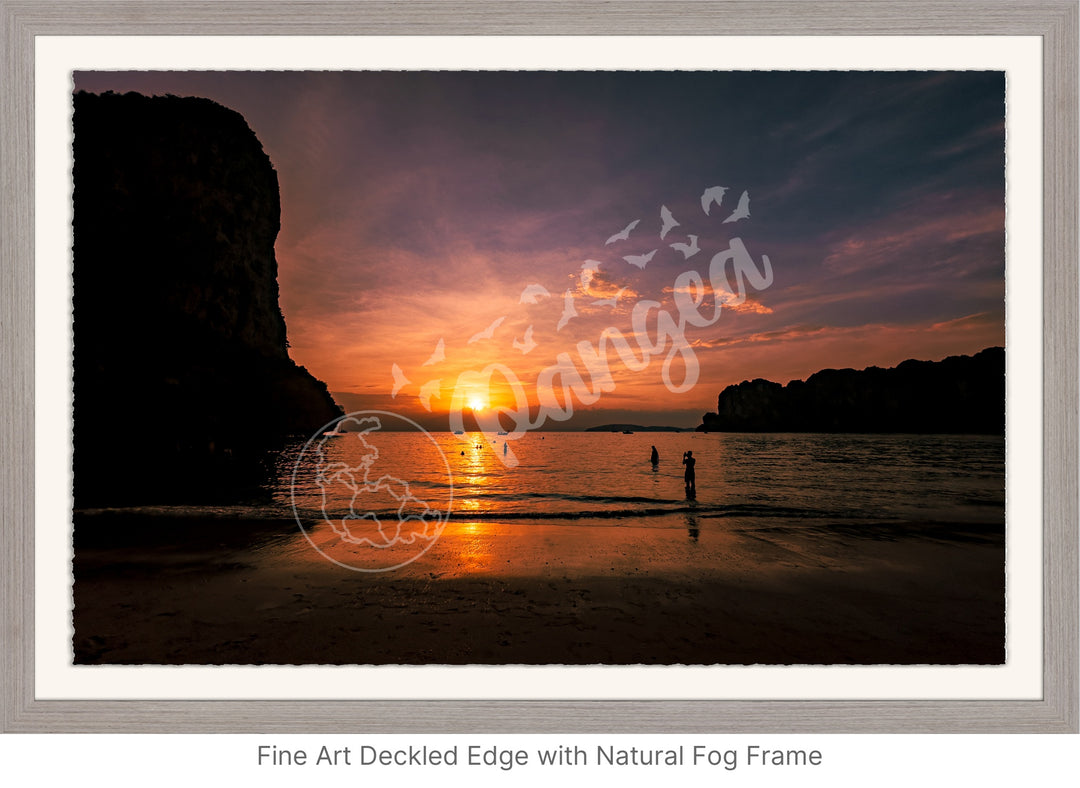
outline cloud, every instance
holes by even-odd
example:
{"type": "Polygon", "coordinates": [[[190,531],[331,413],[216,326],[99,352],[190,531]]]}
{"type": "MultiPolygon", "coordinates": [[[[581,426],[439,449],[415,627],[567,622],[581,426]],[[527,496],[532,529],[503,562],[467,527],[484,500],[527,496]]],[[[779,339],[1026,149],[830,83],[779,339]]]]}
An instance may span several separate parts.
{"type": "Polygon", "coordinates": [[[950,194],[928,196],[899,213],[853,231],[831,244],[822,265],[829,272],[847,274],[892,266],[923,274],[940,266],[999,265],[1004,259],[1005,204],[986,204],[989,200],[958,197],[950,194]]]}
{"type": "Polygon", "coordinates": [[[986,312],[944,321],[922,321],[908,324],[896,323],[869,323],[847,326],[838,326],[823,324],[803,324],[790,326],[775,330],[757,332],[738,337],[719,337],[694,341],[694,348],[720,348],[729,349],[742,346],[761,344],[777,344],[792,345],[809,340],[830,339],[841,337],[862,337],[872,344],[881,342],[886,335],[893,338],[931,334],[952,340],[965,336],[979,337],[979,342],[985,342],[987,346],[1004,344],[1004,327],[1000,314],[986,312]]]}
{"type": "MultiPolygon", "coordinates": [[[[737,303],[730,301],[724,301],[722,311],[746,314],[773,314],[774,310],[760,301],[760,294],[749,292],[743,302],[737,303]]],[[[672,295],[676,293],[693,296],[697,294],[696,288],[688,286],[677,287],[669,286],[662,290],[663,295],[672,295]]],[[[714,293],[710,283],[706,279],[703,283],[701,291],[706,299],[713,297],[714,293]]]]}

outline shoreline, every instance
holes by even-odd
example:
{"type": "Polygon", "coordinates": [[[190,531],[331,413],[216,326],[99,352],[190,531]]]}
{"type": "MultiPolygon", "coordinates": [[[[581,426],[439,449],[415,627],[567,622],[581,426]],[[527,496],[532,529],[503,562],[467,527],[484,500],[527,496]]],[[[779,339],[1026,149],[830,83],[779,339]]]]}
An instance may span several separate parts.
{"type": "Polygon", "coordinates": [[[1004,664],[1005,632],[1004,524],[893,523],[854,526],[700,517],[695,527],[611,525],[583,522],[531,524],[452,520],[430,551],[397,571],[355,573],[330,563],[311,547],[292,521],[98,514],[76,519],[74,640],[76,664],[401,664],[405,665],[862,664],[1004,664]]]}

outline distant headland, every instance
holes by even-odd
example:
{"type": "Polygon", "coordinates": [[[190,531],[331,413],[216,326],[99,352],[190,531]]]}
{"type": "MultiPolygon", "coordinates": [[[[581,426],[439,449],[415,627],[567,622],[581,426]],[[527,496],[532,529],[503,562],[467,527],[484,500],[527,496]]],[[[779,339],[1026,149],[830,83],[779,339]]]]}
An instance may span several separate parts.
{"type": "Polygon", "coordinates": [[[726,387],[718,396],[718,412],[705,414],[698,432],[785,432],[1005,434],[1005,348],[991,347],[970,356],[952,356],[939,361],[906,360],[894,368],[824,369],[804,381],[796,380],[784,385],[761,378],[726,387]]]}
{"type": "Polygon", "coordinates": [[[607,424],[586,428],[584,432],[680,432],[693,431],[693,428],[686,428],[671,426],[645,426],[633,424],[607,424]]]}

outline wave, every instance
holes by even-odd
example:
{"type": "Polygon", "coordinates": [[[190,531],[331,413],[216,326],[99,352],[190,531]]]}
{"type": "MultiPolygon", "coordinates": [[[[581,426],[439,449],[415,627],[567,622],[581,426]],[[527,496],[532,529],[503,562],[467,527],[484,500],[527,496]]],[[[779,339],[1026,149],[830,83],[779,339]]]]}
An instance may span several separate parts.
{"type": "Polygon", "coordinates": [[[687,505],[667,508],[588,509],[575,511],[483,511],[473,512],[460,510],[452,512],[450,519],[454,521],[544,520],[623,519],[653,518],[677,515],[707,518],[742,517],[784,517],[813,518],[825,516],[825,513],[796,510],[787,511],[776,509],[765,511],[743,507],[699,506],[687,505]]]}
{"type": "MultiPolygon", "coordinates": [[[[508,510],[495,508],[477,509],[452,509],[448,520],[454,522],[546,521],[575,521],[593,519],[625,520],[630,519],[648,519],[675,516],[689,516],[705,518],[725,518],[732,517],[755,518],[762,517],[812,519],[845,517],[837,512],[829,512],[787,507],[760,505],[726,505],[683,503],[682,505],[643,507],[508,510]]],[[[322,510],[297,510],[298,516],[311,520],[321,520],[323,516],[322,510]]],[[[396,511],[375,511],[375,515],[381,519],[389,519],[396,516],[396,511]]],[[[344,516],[346,510],[329,513],[344,516]]]]}
{"type": "Polygon", "coordinates": [[[680,504],[678,499],[635,496],[603,495],[575,495],[571,496],[561,493],[535,492],[520,492],[522,493],[490,494],[484,497],[499,500],[528,500],[535,499],[590,503],[590,502],[619,503],[680,504]]]}

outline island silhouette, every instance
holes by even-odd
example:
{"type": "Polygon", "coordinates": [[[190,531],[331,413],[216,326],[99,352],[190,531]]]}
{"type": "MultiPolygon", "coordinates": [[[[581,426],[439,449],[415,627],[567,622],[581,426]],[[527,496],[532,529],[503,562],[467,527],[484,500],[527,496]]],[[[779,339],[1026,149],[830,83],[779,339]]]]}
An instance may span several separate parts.
{"type": "Polygon", "coordinates": [[[948,434],[1005,434],[1005,349],[993,346],[971,356],[951,356],[941,361],[906,360],[894,368],[824,369],[801,381],[792,381],[785,385],[760,378],[724,388],[718,398],[718,411],[704,415],[698,432],[810,432],[948,434]]]}

